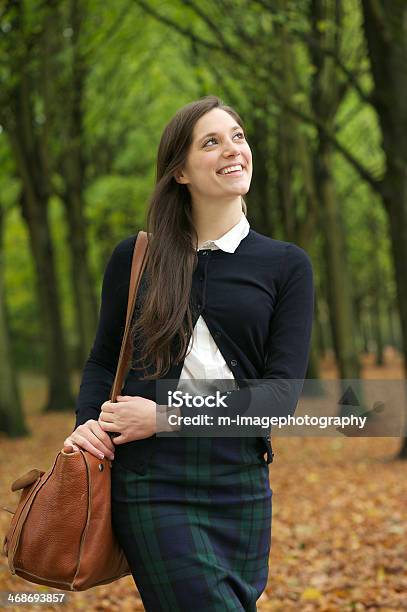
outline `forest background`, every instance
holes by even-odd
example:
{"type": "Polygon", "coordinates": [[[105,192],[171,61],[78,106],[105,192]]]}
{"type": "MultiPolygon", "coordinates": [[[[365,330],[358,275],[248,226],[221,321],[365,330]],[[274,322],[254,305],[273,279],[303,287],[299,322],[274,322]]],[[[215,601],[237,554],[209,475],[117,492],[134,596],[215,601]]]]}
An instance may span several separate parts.
{"type": "MultiPolygon", "coordinates": [[[[41,437],[41,455],[49,461],[75,423],[73,411],[80,375],[95,336],[103,270],[116,243],[145,226],[146,205],[154,184],[156,151],[163,127],[179,107],[204,95],[215,94],[236,108],[244,120],[254,160],[252,187],[247,198],[249,223],[258,232],[302,246],[311,256],[315,273],[316,301],[311,354],[306,378],[406,379],[407,358],[407,3],[403,0],[174,0],[170,1],[118,0],[111,4],[97,0],[3,0],[0,4],[0,425],[2,454],[38,447],[40,428],[58,423],[53,439],[41,437]]],[[[395,440],[381,439],[342,441],[360,459],[375,462],[384,454],[395,459],[382,477],[398,487],[405,479],[406,437],[395,440]]],[[[300,580],[294,602],[318,606],[328,594],[323,582],[307,585],[300,580]]],[[[382,595],[390,608],[398,590],[392,583],[386,596],[383,563],[370,576],[380,590],[370,602],[373,607],[382,595]]],[[[342,443],[323,440],[319,448],[342,456],[342,443]]],[[[295,451],[305,458],[310,440],[289,440],[295,451]]],[[[393,571],[395,584],[407,584],[406,570],[393,571]]],[[[262,605],[278,610],[282,600],[275,594],[262,605]]],[[[351,606],[352,597],[341,588],[343,605],[351,606]]],[[[406,488],[395,493],[398,502],[406,498],[406,488]]],[[[365,605],[361,596],[355,596],[354,605],[365,605]]]]}

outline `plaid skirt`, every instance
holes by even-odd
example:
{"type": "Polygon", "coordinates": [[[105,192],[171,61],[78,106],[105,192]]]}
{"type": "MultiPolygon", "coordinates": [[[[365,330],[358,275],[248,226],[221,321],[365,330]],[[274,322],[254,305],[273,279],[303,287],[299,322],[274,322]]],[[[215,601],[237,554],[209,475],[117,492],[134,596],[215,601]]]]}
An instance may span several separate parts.
{"type": "Polygon", "coordinates": [[[128,560],[133,577],[147,612],[209,612],[256,611],[256,602],[267,584],[269,555],[271,539],[272,492],[270,488],[268,466],[264,458],[264,446],[260,438],[217,438],[199,437],[177,438],[156,438],[154,448],[145,474],[140,474],[125,467],[115,458],[112,467],[112,519],[114,532],[128,560]]]}

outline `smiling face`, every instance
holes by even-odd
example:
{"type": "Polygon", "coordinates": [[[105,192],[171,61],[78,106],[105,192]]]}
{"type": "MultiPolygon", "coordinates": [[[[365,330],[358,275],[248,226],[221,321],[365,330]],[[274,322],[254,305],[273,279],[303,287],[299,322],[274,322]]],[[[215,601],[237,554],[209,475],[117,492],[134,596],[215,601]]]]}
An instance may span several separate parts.
{"type": "Polygon", "coordinates": [[[188,152],[184,168],[175,175],[177,182],[187,185],[193,199],[201,200],[209,198],[222,199],[228,199],[246,194],[249,190],[252,174],[252,155],[243,130],[229,113],[219,108],[214,108],[201,117],[195,124],[192,137],[192,142],[188,152]]]}

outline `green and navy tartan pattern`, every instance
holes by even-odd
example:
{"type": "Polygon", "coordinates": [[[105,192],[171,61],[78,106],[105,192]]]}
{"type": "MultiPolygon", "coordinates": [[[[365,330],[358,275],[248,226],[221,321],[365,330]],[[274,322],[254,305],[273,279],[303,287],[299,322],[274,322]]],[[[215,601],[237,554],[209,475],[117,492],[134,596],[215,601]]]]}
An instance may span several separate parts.
{"type": "Polygon", "coordinates": [[[140,474],[126,468],[114,460],[112,468],[112,518],[114,530],[127,558],[136,584],[147,612],[209,612],[256,611],[256,602],[267,584],[269,555],[271,539],[272,492],[270,488],[268,467],[263,457],[264,451],[262,441],[257,438],[191,438],[156,438],[154,451],[145,474],[140,474]]]}

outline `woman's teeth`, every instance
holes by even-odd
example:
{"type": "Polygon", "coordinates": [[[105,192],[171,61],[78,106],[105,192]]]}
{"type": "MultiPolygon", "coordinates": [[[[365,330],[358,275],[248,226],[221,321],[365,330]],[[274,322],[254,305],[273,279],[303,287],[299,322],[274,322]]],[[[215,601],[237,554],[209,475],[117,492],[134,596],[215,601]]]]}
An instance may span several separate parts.
{"type": "Polygon", "coordinates": [[[226,168],[225,168],[219,171],[219,174],[228,174],[232,172],[241,171],[242,171],[242,166],[240,165],[237,165],[226,168]]]}

